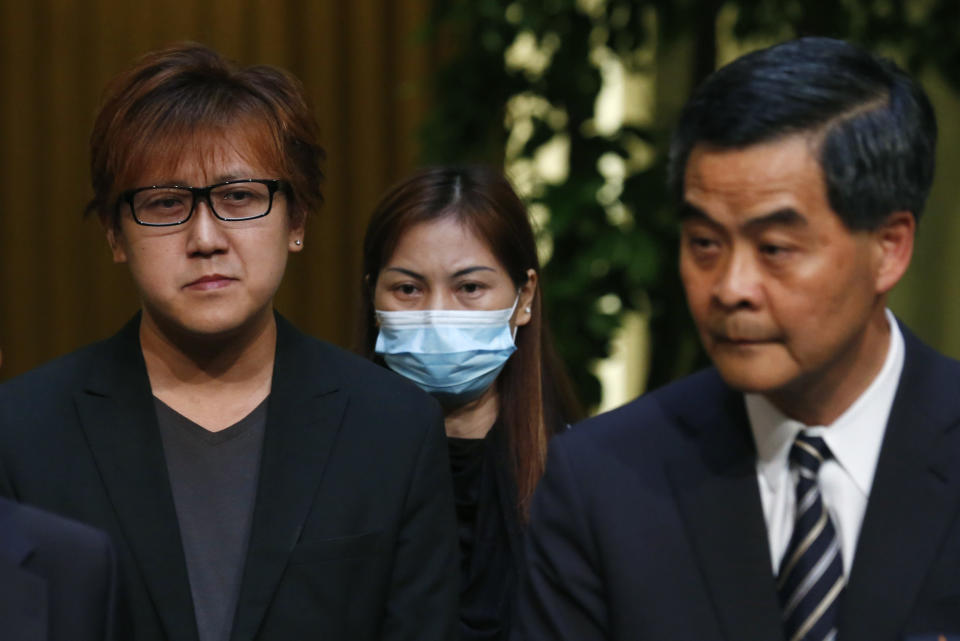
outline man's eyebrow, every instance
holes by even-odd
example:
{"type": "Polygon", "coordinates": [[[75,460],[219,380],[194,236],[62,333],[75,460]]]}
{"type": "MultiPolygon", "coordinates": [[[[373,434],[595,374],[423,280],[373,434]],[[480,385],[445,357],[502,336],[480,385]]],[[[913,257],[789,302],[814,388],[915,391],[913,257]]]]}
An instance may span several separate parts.
{"type": "Polygon", "coordinates": [[[786,207],[774,211],[770,213],[748,219],[740,226],[746,231],[755,231],[772,226],[804,227],[808,225],[808,219],[796,210],[790,207],[786,207]]]}
{"type": "Polygon", "coordinates": [[[704,212],[689,202],[682,202],[678,211],[678,218],[681,223],[693,219],[697,219],[707,221],[712,221],[712,219],[704,212]]]}
{"type": "MultiPolygon", "coordinates": [[[[808,225],[808,219],[796,210],[790,207],[784,207],[775,211],[750,218],[743,222],[739,227],[745,231],[755,231],[775,225],[794,227],[804,227],[808,225]]],[[[718,223],[708,214],[690,203],[684,202],[677,213],[681,223],[691,220],[695,220],[717,225],[718,223]]]]}

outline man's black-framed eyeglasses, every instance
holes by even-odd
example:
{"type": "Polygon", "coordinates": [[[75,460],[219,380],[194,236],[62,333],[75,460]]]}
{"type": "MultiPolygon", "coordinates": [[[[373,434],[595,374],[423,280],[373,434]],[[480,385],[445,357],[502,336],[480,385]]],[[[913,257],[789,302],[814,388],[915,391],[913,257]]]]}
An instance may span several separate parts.
{"type": "Polygon", "coordinates": [[[275,179],[236,179],[202,187],[193,187],[177,185],[159,185],[136,188],[122,192],[119,198],[128,204],[135,222],[145,226],[163,227],[179,225],[188,221],[196,208],[198,200],[204,199],[215,217],[226,222],[250,220],[263,217],[271,212],[275,192],[287,186],[283,181],[275,179]]]}

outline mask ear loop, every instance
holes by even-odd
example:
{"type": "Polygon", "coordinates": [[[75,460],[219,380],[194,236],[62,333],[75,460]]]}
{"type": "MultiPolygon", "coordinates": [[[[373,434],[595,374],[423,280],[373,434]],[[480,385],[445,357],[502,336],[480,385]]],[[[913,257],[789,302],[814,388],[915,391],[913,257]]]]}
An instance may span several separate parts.
{"type": "MultiPolygon", "coordinates": [[[[519,301],[521,290],[522,289],[518,288],[516,297],[511,309],[508,321],[508,324],[513,317],[513,316],[519,301]]],[[[518,326],[514,324],[512,328],[512,340],[515,342],[518,329],[518,326]]]]}

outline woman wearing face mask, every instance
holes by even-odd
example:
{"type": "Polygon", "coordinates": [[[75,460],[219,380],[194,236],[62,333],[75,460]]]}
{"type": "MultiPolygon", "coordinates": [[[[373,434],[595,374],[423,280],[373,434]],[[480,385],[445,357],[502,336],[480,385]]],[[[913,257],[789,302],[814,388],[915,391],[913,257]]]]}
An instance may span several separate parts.
{"type": "Polygon", "coordinates": [[[522,548],[522,534],[528,502],[543,471],[547,440],[580,415],[561,367],[550,344],[539,291],[539,266],[533,234],[524,207],[504,177],[490,168],[428,168],[393,188],[374,210],[364,241],[365,333],[362,346],[367,356],[403,375],[434,396],[443,407],[456,500],[461,552],[460,636],[464,641],[507,638],[522,548]]]}

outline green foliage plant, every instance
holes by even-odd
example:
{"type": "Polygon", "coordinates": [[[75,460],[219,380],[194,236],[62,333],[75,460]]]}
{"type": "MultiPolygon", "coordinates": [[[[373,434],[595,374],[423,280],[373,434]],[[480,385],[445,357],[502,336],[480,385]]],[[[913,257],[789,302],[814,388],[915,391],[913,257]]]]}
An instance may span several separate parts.
{"type": "Polygon", "coordinates": [[[433,109],[423,128],[423,155],[426,162],[484,162],[503,165],[527,201],[541,234],[544,257],[544,301],[559,349],[585,405],[596,405],[601,389],[589,365],[609,355],[611,337],[629,311],[647,315],[652,338],[648,387],[657,387],[705,363],[687,311],[677,271],[677,219],[665,187],[665,163],[670,130],[690,89],[721,63],[749,49],[797,36],[813,34],[844,38],[895,57],[915,71],[932,64],[956,87],[960,85],[960,3],[955,0],[765,0],[726,2],[714,0],[435,0],[426,31],[443,56],[433,81],[433,109]],[[606,74],[613,67],[634,80],[639,115],[623,117],[614,127],[605,126],[597,110],[606,74]],[[542,170],[546,156],[561,157],[560,169],[542,170]]]}

